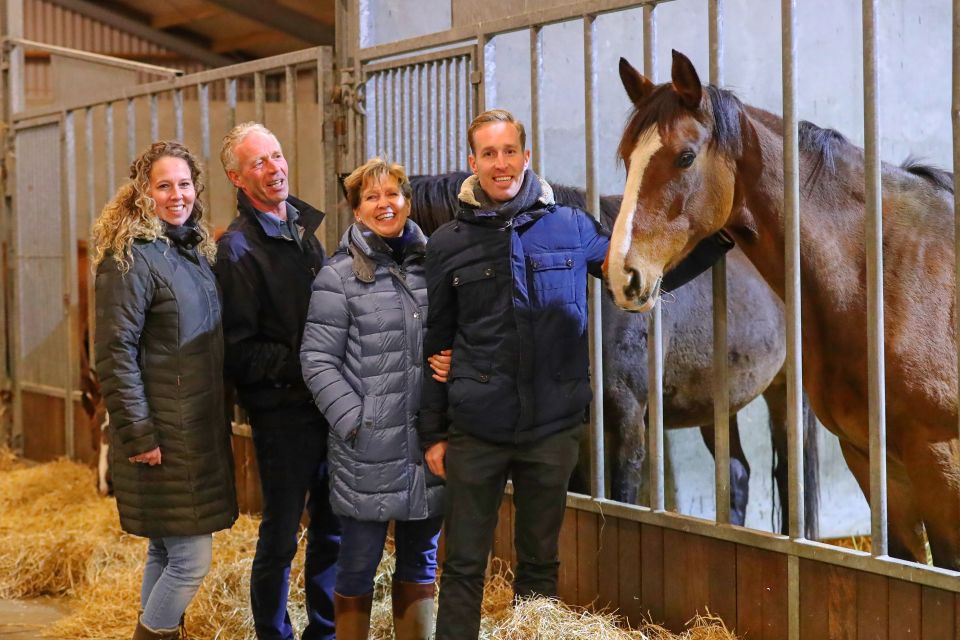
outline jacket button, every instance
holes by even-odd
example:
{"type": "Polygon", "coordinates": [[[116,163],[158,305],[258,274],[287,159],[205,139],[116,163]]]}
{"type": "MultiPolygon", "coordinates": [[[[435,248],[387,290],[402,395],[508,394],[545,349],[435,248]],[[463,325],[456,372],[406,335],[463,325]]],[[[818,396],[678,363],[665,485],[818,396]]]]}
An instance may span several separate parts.
{"type": "Polygon", "coordinates": [[[489,379],[488,375],[486,374],[480,374],[479,379],[482,382],[487,382],[489,379]]]}
{"type": "Polygon", "coordinates": [[[419,312],[415,312],[414,311],[413,316],[415,319],[419,319],[420,318],[420,314],[419,312]]]}
{"type": "Polygon", "coordinates": [[[566,261],[566,266],[571,267],[573,266],[573,261],[571,258],[567,258],[566,261]]]}
{"type": "Polygon", "coordinates": [[[489,268],[487,268],[484,272],[485,276],[489,277],[493,275],[493,270],[489,268]]]}
{"type": "Polygon", "coordinates": [[[540,268],[541,266],[541,262],[534,262],[533,266],[536,268],[540,268]]]}
{"type": "Polygon", "coordinates": [[[455,286],[459,285],[460,281],[460,278],[458,277],[454,277],[453,280],[453,285],[455,286]]]}

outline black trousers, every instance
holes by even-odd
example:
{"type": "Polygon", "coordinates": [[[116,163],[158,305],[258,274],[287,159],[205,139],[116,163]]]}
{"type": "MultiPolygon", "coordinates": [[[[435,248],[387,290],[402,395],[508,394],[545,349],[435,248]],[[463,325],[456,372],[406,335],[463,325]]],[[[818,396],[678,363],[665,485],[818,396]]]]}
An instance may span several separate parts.
{"type": "Polygon", "coordinates": [[[465,640],[478,637],[485,570],[492,547],[499,509],[508,476],[513,480],[513,497],[516,510],[514,536],[518,562],[513,586],[516,598],[537,595],[556,596],[558,571],[558,540],[564,514],[567,485],[577,460],[581,427],[575,427],[532,443],[520,445],[494,444],[453,430],[450,434],[446,460],[446,484],[445,557],[440,590],[436,640],[465,640]]]}

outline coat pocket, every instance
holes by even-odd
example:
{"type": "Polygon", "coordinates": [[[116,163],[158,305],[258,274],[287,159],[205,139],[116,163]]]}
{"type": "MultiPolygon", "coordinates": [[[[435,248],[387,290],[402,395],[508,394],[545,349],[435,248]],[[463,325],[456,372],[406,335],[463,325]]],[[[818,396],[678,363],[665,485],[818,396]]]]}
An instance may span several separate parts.
{"type": "Polygon", "coordinates": [[[532,296],[534,304],[539,307],[565,304],[577,302],[576,281],[577,268],[582,260],[580,253],[572,251],[537,253],[528,256],[528,267],[532,276],[532,296]]]}
{"type": "Polygon", "coordinates": [[[453,272],[451,283],[457,294],[459,312],[458,319],[461,324],[466,324],[488,315],[492,312],[498,297],[497,270],[494,263],[480,263],[461,268],[453,272]]]}

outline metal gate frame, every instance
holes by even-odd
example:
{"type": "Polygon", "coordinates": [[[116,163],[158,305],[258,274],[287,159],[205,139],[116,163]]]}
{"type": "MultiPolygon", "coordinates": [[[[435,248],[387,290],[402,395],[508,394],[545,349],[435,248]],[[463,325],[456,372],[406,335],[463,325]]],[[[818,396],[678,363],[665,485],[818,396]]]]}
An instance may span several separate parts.
{"type": "MultiPolygon", "coordinates": [[[[2,92],[4,122],[8,125],[2,140],[5,177],[0,183],[3,219],[2,237],[10,255],[9,273],[14,274],[20,268],[17,221],[29,213],[25,194],[16,193],[16,141],[19,134],[56,124],[59,134],[60,182],[63,274],[61,284],[67,328],[64,343],[64,385],[40,385],[22,380],[19,347],[22,320],[19,305],[19,277],[3,278],[0,305],[6,324],[0,356],[6,356],[2,382],[12,397],[12,423],[2,441],[22,451],[24,440],[24,391],[63,403],[63,453],[72,457],[76,450],[74,439],[75,404],[80,399],[77,382],[80,339],[76,330],[79,311],[77,267],[77,239],[87,235],[78,229],[78,159],[87,164],[79,179],[86,180],[90,221],[104,203],[94,201],[94,174],[106,179],[107,189],[111,196],[118,181],[117,168],[112,161],[98,165],[93,144],[94,110],[102,114],[107,158],[114,159],[115,112],[120,110],[127,131],[126,156],[128,163],[139,152],[137,134],[137,104],[149,103],[151,141],[160,137],[160,100],[172,100],[174,139],[184,139],[184,91],[196,92],[201,134],[197,155],[210,173],[211,159],[220,164],[211,149],[211,134],[223,134],[237,122],[238,82],[252,80],[255,120],[266,121],[267,76],[282,78],[284,117],[289,139],[282,141],[291,163],[291,183],[296,191],[306,170],[297,165],[298,150],[309,145],[319,150],[318,166],[310,166],[311,186],[320,193],[318,206],[329,213],[321,227],[322,241],[327,248],[335,246],[349,219],[338,211],[337,167],[338,120],[342,120],[341,105],[336,103],[333,53],[331,47],[318,47],[187,75],[179,75],[179,71],[19,40],[15,31],[3,40],[2,92]],[[58,55],[168,75],[167,79],[125,88],[78,100],[65,100],[48,107],[24,110],[22,76],[23,49],[27,47],[55,49],[58,55]],[[300,140],[296,89],[300,70],[310,73],[315,89],[311,102],[317,104],[316,140],[300,140]],[[223,95],[227,122],[210,125],[211,89],[223,95]],[[77,150],[77,129],[84,126],[85,149],[77,150]]],[[[7,3],[7,25],[16,25],[19,2],[7,3]]],[[[87,292],[91,348],[93,337],[93,286],[87,292]]]]}
{"type": "MultiPolygon", "coordinates": [[[[802,386],[801,381],[799,233],[799,164],[797,104],[797,33],[796,0],[781,0],[783,93],[787,359],[790,535],[776,536],[729,525],[729,449],[726,358],[726,263],[722,260],[713,270],[714,300],[714,423],[716,435],[716,522],[710,522],[664,511],[663,478],[662,352],[659,302],[651,313],[648,350],[650,361],[649,443],[651,508],[623,504],[605,499],[601,404],[594,401],[591,450],[593,467],[591,496],[569,495],[568,506],[578,510],[609,515],[782,553],[788,560],[788,631],[790,640],[800,637],[800,559],[808,559],[960,593],[960,573],[893,559],[887,556],[886,452],[884,415],[883,322],[879,137],[878,110],[878,0],[862,0],[867,223],[869,364],[872,556],[804,539],[801,416],[802,386]]],[[[541,29],[548,24],[578,20],[583,23],[587,209],[599,211],[597,184],[597,153],[596,52],[594,21],[601,14],[643,7],[644,74],[656,82],[656,6],[677,0],[581,0],[524,12],[505,18],[451,28],[441,32],[370,47],[360,47],[360,0],[337,0],[338,61],[360,86],[364,66],[465,43],[476,47],[473,76],[476,113],[484,110],[484,59],[487,45],[496,35],[519,30],[530,30],[531,106],[530,138],[534,159],[542,145],[540,102],[542,55],[541,29]]],[[[955,186],[960,191],[960,0],[953,0],[953,64],[952,68],[955,186]]],[[[723,85],[723,0],[708,0],[710,83],[723,85]]],[[[593,306],[591,313],[592,369],[600,372],[599,287],[591,283],[593,306]]],[[[960,283],[960,199],[956,204],[957,278],[960,283]]],[[[601,376],[593,376],[595,399],[602,397],[601,376]]],[[[960,342],[960,313],[956,333],[960,342]]],[[[955,303],[960,308],[960,285],[955,303]]]]}

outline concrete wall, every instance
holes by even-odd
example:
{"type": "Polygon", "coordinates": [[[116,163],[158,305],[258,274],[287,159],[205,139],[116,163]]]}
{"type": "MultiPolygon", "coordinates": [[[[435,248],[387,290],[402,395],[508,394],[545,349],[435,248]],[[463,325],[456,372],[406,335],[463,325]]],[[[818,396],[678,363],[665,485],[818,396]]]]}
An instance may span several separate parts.
{"type": "MultiPolygon", "coordinates": [[[[880,18],[880,113],[883,159],[898,164],[911,154],[950,170],[953,163],[950,115],[951,7],[946,0],[885,0],[880,18]]],[[[798,4],[798,96],[800,117],[838,130],[859,146],[863,143],[862,34],[860,3],[810,0],[798,4]]],[[[543,174],[552,181],[584,185],[583,32],[580,20],[543,28],[543,174]]],[[[769,0],[725,0],[723,85],[736,91],[743,101],[778,113],[782,111],[780,3],[769,0]]],[[[600,119],[600,192],[620,193],[626,176],[614,156],[629,106],[616,72],[618,58],[623,55],[642,70],[642,11],[638,9],[602,15],[596,20],[600,119]]],[[[365,0],[364,45],[374,45],[544,6],[552,0],[488,0],[481,11],[460,0],[365,0]]],[[[488,46],[485,70],[487,105],[507,108],[530,121],[530,33],[523,31],[496,36],[488,46]]],[[[869,510],[840,456],[835,437],[822,432],[821,533],[827,537],[869,532],[869,510]]],[[[657,6],[656,77],[668,79],[672,48],[685,53],[696,65],[703,81],[708,81],[707,6],[703,0],[679,0],[657,6]]],[[[671,504],[682,512],[709,517],[713,515],[713,466],[696,430],[669,432],[666,441],[674,476],[671,504]]],[[[769,441],[764,403],[758,401],[743,411],[743,435],[754,473],[748,525],[770,528],[769,441]]]]}

